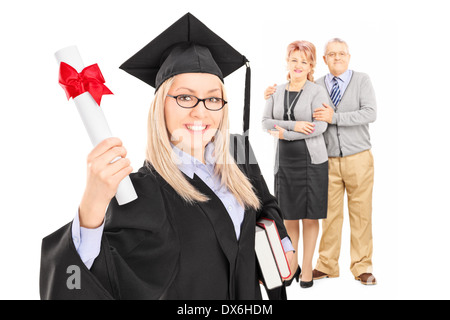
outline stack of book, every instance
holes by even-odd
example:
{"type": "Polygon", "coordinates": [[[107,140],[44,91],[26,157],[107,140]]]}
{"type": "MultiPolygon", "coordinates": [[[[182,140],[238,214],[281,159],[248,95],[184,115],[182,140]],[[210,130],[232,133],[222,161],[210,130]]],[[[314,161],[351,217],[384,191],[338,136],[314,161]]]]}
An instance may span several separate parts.
{"type": "Polygon", "coordinates": [[[283,280],[289,278],[291,271],[287,260],[275,222],[271,220],[263,218],[257,221],[255,243],[255,249],[258,261],[261,271],[264,283],[269,290],[282,286],[283,280]]]}

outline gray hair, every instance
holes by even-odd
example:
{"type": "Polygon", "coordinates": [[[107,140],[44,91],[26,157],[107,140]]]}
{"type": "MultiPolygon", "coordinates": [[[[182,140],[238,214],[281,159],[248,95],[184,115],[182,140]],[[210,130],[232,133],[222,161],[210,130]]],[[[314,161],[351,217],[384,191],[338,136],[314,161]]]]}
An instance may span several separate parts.
{"type": "Polygon", "coordinates": [[[346,45],[347,49],[347,53],[349,53],[349,47],[347,43],[343,40],[340,38],[333,38],[329,40],[326,44],[324,48],[324,55],[326,55],[327,51],[328,45],[332,43],[342,43],[346,45]]]}

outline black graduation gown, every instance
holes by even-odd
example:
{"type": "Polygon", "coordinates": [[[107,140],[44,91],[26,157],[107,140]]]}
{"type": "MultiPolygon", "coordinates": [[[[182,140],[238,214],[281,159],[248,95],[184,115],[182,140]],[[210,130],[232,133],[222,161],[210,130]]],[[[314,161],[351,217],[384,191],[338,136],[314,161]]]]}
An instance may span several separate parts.
{"type": "Polygon", "coordinates": [[[130,176],[138,196],[137,200],[122,206],[113,198],[107,211],[100,253],[90,270],[86,268],[75,249],[72,239],[70,223],[43,239],[42,244],[40,279],[40,299],[210,299],[214,300],[235,299],[262,299],[258,279],[258,269],[254,248],[256,220],[262,216],[275,220],[282,238],[287,236],[276,199],[270,194],[253,154],[250,150],[251,163],[248,168],[243,164],[244,140],[242,135],[231,135],[232,151],[240,168],[250,180],[263,204],[262,210],[247,209],[241,228],[241,238],[237,241],[232,221],[220,200],[199,177],[187,178],[196,188],[211,199],[205,203],[187,204],[155,170],[149,170],[145,166],[130,176]],[[70,266],[78,267],[80,288],[74,288],[68,284],[73,271],[70,266]]]}

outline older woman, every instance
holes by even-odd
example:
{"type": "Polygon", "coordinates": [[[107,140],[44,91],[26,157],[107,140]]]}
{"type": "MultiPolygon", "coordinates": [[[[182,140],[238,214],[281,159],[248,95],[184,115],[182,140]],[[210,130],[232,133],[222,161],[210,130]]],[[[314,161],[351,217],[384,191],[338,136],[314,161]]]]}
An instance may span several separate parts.
{"type": "Polygon", "coordinates": [[[301,270],[303,270],[300,284],[304,289],[313,286],[312,273],[312,261],[319,230],[319,219],[327,218],[328,162],[327,152],[323,134],[328,126],[326,122],[313,120],[312,116],[315,109],[320,108],[328,99],[326,91],[321,87],[313,83],[313,75],[316,62],[316,50],[312,43],[305,41],[297,41],[290,44],[287,49],[288,83],[277,87],[269,87],[265,94],[267,100],[262,122],[263,128],[278,139],[276,164],[275,169],[275,193],[282,211],[288,233],[291,238],[296,252],[293,260],[291,269],[297,271],[288,283],[289,286],[294,278],[298,281],[301,270]],[[299,219],[303,222],[303,257],[302,268],[298,265],[299,219]]]}
{"type": "Polygon", "coordinates": [[[276,200],[268,191],[257,164],[253,163],[237,164],[230,150],[235,150],[242,156],[246,144],[242,136],[228,136],[228,105],[222,78],[235,70],[229,70],[230,58],[238,61],[232,68],[236,69],[245,64],[245,59],[189,13],[125,63],[122,68],[155,87],[157,91],[149,111],[147,156],[144,167],[130,175],[139,199],[120,207],[114,197],[119,182],[132,171],[121,141],[116,138],[106,139],[94,148],[88,157],[88,173],[86,189],[79,207],[79,213],[72,223],[44,239],[42,249],[41,298],[85,299],[261,299],[255,255],[255,226],[258,218],[266,217],[275,221],[286,246],[289,243],[276,200]],[[68,288],[67,266],[78,266],[81,283],[79,288],[68,288]],[[227,53],[225,67],[220,57],[223,52],[227,53]],[[118,155],[123,158],[111,164],[118,155]],[[188,36],[178,38],[188,31],[188,36]]]}

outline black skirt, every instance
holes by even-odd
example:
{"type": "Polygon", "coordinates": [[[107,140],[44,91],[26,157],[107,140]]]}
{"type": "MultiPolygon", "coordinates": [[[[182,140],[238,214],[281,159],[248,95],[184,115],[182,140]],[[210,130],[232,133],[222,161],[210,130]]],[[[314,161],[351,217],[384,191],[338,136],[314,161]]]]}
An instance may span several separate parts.
{"type": "Polygon", "coordinates": [[[321,164],[312,164],[308,149],[304,140],[287,141],[288,140],[279,140],[277,154],[279,157],[275,170],[275,193],[285,220],[313,219],[314,220],[327,218],[328,180],[328,161],[321,164]]]}

